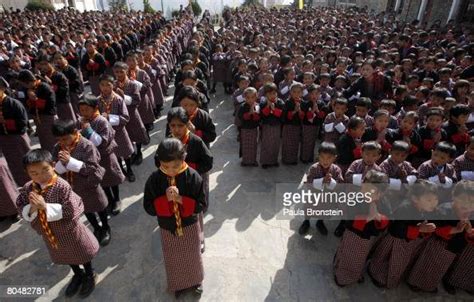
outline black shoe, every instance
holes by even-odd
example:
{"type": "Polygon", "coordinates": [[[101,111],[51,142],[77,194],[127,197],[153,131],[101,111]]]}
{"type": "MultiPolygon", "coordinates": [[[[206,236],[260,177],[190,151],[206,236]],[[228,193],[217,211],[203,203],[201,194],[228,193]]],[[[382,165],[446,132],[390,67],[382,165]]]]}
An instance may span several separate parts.
{"type": "Polygon", "coordinates": [[[135,182],[136,178],[132,170],[131,170],[127,172],[126,176],[128,181],[131,183],[135,182]]]}
{"type": "Polygon", "coordinates": [[[133,155],[132,163],[133,165],[137,165],[137,166],[142,164],[143,160],[143,156],[141,152],[139,153],[134,156],[133,155]]]}
{"type": "Polygon", "coordinates": [[[85,271],[81,270],[81,274],[74,274],[69,284],[66,289],[65,293],[66,297],[71,297],[75,295],[80,289],[82,284],[82,281],[84,277],[84,272],[85,271]]]}
{"type": "Polygon", "coordinates": [[[262,164],[262,166],[260,166],[264,169],[266,169],[271,165],[262,164]]]}
{"type": "Polygon", "coordinates": [[[202,295],[203,291],[203,288],[201,284],[200,284],[194,287],[194,294],[199,296],[202,295]]]}
{"type": "Polygon", "coordinates": [[[101,228],[100,231],[100,237],[99,244],[102,246],[106,246],[110,243],[111,239],[111,234],[110,227],[106,227],[108,228],[101,228]]]}
{"type": "Polygon", "coordinates": [[[334,233],[335,236],[339,238],[343,236],[345,229],[345,227],[340,225],[338,225],[335,230],[334,233]]]}
{"type": "Polygon", "coordinates": [[[317,230],[321,233],[319,234],[326,236],[328,233],[328,231],[325,225],[323,220],[317,220],[316,225],[317,230]]]}
{"type": "Polygon", "coordinates": [[[304,221],[301,226],[300,226],[298,231],[300,235],[305,235],[308,231],[310,227],[310,221],[308,220],[304,220],[304,221]]]}
{"type": "Polygon", "coordinates": [[[203,240],[201,243],[201,253],[202,255],[205,251],[205,243],[203,240]]]}
{"type": "Polygon", "coordinates": [[[82,287],[79,293],[79,297],[84,298],[88,297],[94,290],[95,288],[96,280],[97,276],[95,273],[91,276],[84,276],[82,279],[82,287]]]}
{"type": "Polygon", "coordinates": [[[19,221],[20,219],[19,215],[18,214],[14,214],[10,216],[9,217],[10,221],[13,223],[15,223],[19,221]]]}
{"type": "Polygon", "coordinates": [[[175,298],[177,299],[187,290],[179,290],[175,292],[175,298]]]}
{"type": "Polygon", "coordinates": [[[443,279],[442,281],[443,287],[447,293],[451,295],[455,295],[456,293],[456,288],[448,283],[447,280],[443,279]]]}
{"type": "Polygon", "coordinates": [[[111,213],[113,216],[117,216],[121,211],[121,201],[118,201],[113,204],[111,209],[111,213]]]}
{"type": "Polygon", "coordinates": [[[358,281],[359,284],[364,283],[365,280],[364,276],[362,276],[358,279],[357,283],[358,281]]]}
{"type": "Polygon", "coordinates": [[[341,285],[338,281],[335,275],[334,276],[334,281],[337,286],[343,288],[341,287],[345,287],[345,285],[341,285]]]}

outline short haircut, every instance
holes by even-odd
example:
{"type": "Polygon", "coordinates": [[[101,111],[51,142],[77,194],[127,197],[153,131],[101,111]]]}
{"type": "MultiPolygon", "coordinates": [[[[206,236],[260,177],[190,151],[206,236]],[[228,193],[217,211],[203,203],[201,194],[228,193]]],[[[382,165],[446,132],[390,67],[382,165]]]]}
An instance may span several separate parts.
{"type": "Polygon", "coordinates": [[[335,144],[330,142],[322,142],[319,148],[318,149],[318,153],[320,154],[325,153],[337,156],[337,148],[335,144]]]}
{"type": "Polygon", "coordinates": [[[374,141],[367,141],[369,142],[364,142],[362,145],[362,151],[377,151],[380,153],[382,149],[381,145],[378,142],[374,141]]]}
{"type": "Polygon", "coordinates": [[[426,114],[426,118],[430,117],[431,116],[439,116],[443,118],[444,118],[444,112],[442,108],[437,107],[433,107],[428,110],[426,114]]]}
{"type": "Polygon", "coordinates": [[[54,122],[52,128],[52,134],[56,137],[62,137],[60,136],[70,135],[74,134],[77,130],[76,123],[72,120],[65,120],[59,119],[55,121],[54,122]]]}
{"type": "Polygon", "coordinates": [[[167,118],[167,122],[170,123],[173,119],[177,119],[184,124],[187,124],[189,120],[189,118],[184,108],[180,107],[173,107],[168,111],[167,118]]]}
{"type": "Polygon", "coordinates": [[[334,105],[343,105],[348,106],[348,102],[346,98],[338,97],[340,98],[336,98],[334,105]]]}
{"type": "Polygon", "coordinates": [[[380,109],[376,111],[375,112],[373,116],[374,120],[380,117],[387,116],[385,117],[390,117],[390,113],[386,110],[382,109],[380,109]]]}
{"type": "Polygon", "coordinates": [[[458,117],[462,115],[469,115],[471,112],[471,110],[468,105],[462,104],[457,104],[452,107],[451,108],[449,112],[450,117],[458,117]]]}
{"type": "Polygon", "coordinates": [[[407,153],[409,153],[410,150],[410,146],[407,142],[398,140],[399,141],[395,141],[392,145],[391,151],[399,151],[407,153]]]}
{"type": "Polygon", "coordinates": [[[388,99],[383,99],[380,104],[381,108],[383,106],[389,107],[395,109],[397,106],[396,102],[394,100],[388,99]]]}
{"type": "Polygon", "coordinates": [[[104,74],[100,76],[99,81],[100,82],[108,82],[113,84],[115,81],[114,77],[108,74],[104,74]]]}
{"type": "MultiPolygon", "coordinates": [[[[389,178],[387,174],[383,172],[378,171],[371,169],[373,170],[369,170],[366,174],[363,181],[365,183],[384,184],[388,184],[389,182],[389,178]]],[[[383,188],[378,187],[379,190],[383,188]]]]}
{"type": "Polygon", "coordinates": [[[179,104],[185,97],[192,100],[198,104],[199,107],[200,105],[200,100],[199,93],[194,87],[188,86],[183,86],[185,87],[181,88],[179,92],[177,98],[179,104]]]}
{"type": "Polygon", "coordinates": [[[52,156],[50,152],[44,149],[34,149],[29,151],[29,152],[25,154],[22,160],[23,165],[25,169],[29,166],[33,164],[41,163],[42,162],[46,162],[50,164],[52,164],[53,160],[52,156]]]}
{"type": "Polygon", "coordinates": [[[268,83],[263,86],[263,91],[265,95],[270,92],[277,92],[278,90],[277,86],[273,83],[268,83]]]}
{"type": "Polygon", "coordinates": [[[364,125],[366,124],[365,120],[363,118],[356,116],[354,116],[350,118],[348,123],[347,128],[352,130],[356,129],[361,125],[363,124],[364,125]]]}
{"type": "Polygon", "coordinates": [[[155,162],[157,161],[170,162],[176,160],[182,160],[184,161],[186,154],[185,148],[181,141],[175,138],[165,138],[159,145],[155,155],[155,162]]]}
{"type": "Polygon", "coordinates": [[[449,158],[454,158],[456,155],[457,149],[456,151],[456,146],[450,143],[444,141],[442,142],[437,143],[434,149],[436,151],[448,154],[451,157],[449,158]]]}
{"type": "Polygon", "coordinates": [[[372,102],[370,98],[366,97],[360,97],[357,101],[355,106],[358,107],[364,107],[368,109],[370,109],[372,105],[372,102]]]}
{"type": "Polygon", "coordinates": [[[113,69],[128,70],[129,66],[128,68],[128,65],[124,62],[119,61],[115,63],[114,62],[113,69]]]}
{"type": "Polygon", "coordinates": [[[84,105],[95,108],[99,105],[98,104],[99,100],[97,96],[96,96],[91,93],[89,93],[85,95],[83,99],[79,100],[78,105],[84,105]]]}

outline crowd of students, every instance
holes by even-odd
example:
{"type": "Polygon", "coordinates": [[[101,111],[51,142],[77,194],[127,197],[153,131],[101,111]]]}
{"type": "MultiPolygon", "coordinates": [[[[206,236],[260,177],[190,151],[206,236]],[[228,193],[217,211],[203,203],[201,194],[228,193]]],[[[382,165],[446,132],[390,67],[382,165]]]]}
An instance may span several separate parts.
{"type": "Polygon", "coordinates": [[[169,291],[178,295],[190,289],[200,295],[202,291],[203,269],[201,255],[204,251],[203,214],[207,209],[209,192],[208,175],[214,162],[208,146],[216,137],[214,126],[207,112],[198,108],[209,102],[209,95],[204,100],[199,80],[193,77],[194,67],[199,66],[204,75],[210,75],[209,52],[200,57],[204,49],[211,49],[208,30],[213,31],[206,14],[197,25],[189,7],[182,10],[177,18],[166,21],[160,13],[126,12],[78,12],[69,8],[53,12],[10,11],[2,14],[0,100],[0,197],[0,218],[17,222],[21,216],[43,237],[53,263],[71,266],[74,274],[65,291],[67,298],[77,294],[84,299],[94,290],[97,277],[91,262],[101,248],[110,244],[112,234],[109,219],[121,212],[120,186],[124,181],[135,182],[134,166],[141,166],[143,159],[142,148],[150,142],[150,132],[161,113],[170,82],[176,76],[174,101],[177,107],[168,112],[168,138],[161,142],[155,156],[156,170],[145,185],[144,210],[159,221],[169,291]],[[29,138],[34,135],[38,137],[41,149],[32,149],[29,138]],[[79,220],[84,212],[93,232],[79,220]]]}
{"type": "MultiPolygon", "coordinates": [[[[160,14],[59,11],[3,13],[3,43],[0,48],[3,69],[0,84],[0,146],[5,160],[0,160],[1,188],[0,216],[17,220],[17,213],[43,236],[54,263],[71,265],[75,274],[66,290],[66,296],[88,296],[95,287],[95,275],[91,262],[101,246],[105,246],[112,240],[108,218],[121,212],[119,186],[124,180],[135,181],[133,168],[144,160],[140,149],[150,141],[149,134],[162,108],[168,85],[174,76],[175,94],[167,116],[166,137],[159,145],[155,155],[156,170],[145,183],[143,203],[146,213],[158,218],[169,291],[179,296],[188,289],[201,294],[204,274],[201,254],[205,251],[203,217],[209,205],[209,175],[213,162],[210,145],[216,138],[215,126],[208,112],[210,97],[221,82],[226,93],[232,96],[242,166],[261,166],[265,169],[282,165],[311,164],[305,183],[315,190],[334,189],[344,182],[363,192],[373,192],[373,202],[359,209],[362,214],[353,219],[341,221],[334,234],[342,238],[334,259],[334,276],[336,284],[343,286],[362,281],[366,267],[376,286],[394,288],[404,279],[414,291],[435,291],[440,281],[451,294],[458,288],[473,293],[474,265],[474,233],[472,228],[474,165],[474,97],[472,93],[474,33],[463,27],[424,28],[356,10],[316,9],[241,9],[226,12],[226,25],[215,31],[206,17],[195,25],[188,8],[177,18],[166,22],[160,14]],[[37,135],[42,149],[31,150],[29,135],[37,135]],[[92,227],[93,233],[78,220],[83,211],[92,227]],[[85,80],[92,93],[83,95],[85,80]]],[[[308,216],[298,231],[303,235],[310,229],[308,216]]],[[[322,219],[315,224],[323,235],[329,233],[322,219]]]]}
{"type": "MultiPolygon", "coordinates": [[[[341,221],[334,232],[337,237],[342,237],[334,259],[334,277],[337,285],[344,286],[363,281],[366,266],[373,283],[381,287],[394,288],[404,279],[414,291],[434,292],[441,281],[448,292],[453,293],[458,288],[474,293],[474,232],[472,227],[474,208],[474,110],[473,74],[474,34],[471,28],[450,24],[442,28],[421,28],[416,23],[408,24],[395,20],[394,16],[370,15],[365,11],[324,9],[284,10],[253,9],[226,13],[227,27],[219,30],[213,55],[214,83],[223,83],[226,92],[232,95],[242,166],[278,167],[280,162],[284,165],[311,164],[306,177],[307,186],[318,191],[351,185],[353,191],[374,192],[370,206],[358,208],[358,216],[341,221]]],[[[299,234],[306,234],[310,227],[310,216],[299,227],[299,234]]],[[[325,236],[328,232],[323,220],[317,220],[316,227],[325,236]]]]}

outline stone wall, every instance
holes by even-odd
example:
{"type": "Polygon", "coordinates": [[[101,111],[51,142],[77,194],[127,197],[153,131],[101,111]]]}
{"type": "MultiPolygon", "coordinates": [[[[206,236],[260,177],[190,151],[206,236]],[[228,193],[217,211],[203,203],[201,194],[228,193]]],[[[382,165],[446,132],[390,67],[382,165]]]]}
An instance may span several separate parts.
{"type": "Polygon", "coordinates": [[[411,22],[417,18],[419,9],[421,4],[421,0],[405,0],[403,6],[402,11],[400,15],[400,19],[407,22],[411,22]]]}

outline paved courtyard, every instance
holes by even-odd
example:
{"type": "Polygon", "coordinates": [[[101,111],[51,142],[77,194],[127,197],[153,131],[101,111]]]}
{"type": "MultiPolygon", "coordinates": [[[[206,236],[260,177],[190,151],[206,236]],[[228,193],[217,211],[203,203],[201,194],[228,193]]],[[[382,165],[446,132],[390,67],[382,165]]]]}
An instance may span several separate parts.
{"type": "MultiPolygon", "coordinates": [[[[212,147],[214,166],[210,178],[210,207],[205,219],[206,251],[203,256],[205,269],[204,292],[200,301],[410,301],[473,301],[473,297],[460,292],[455,297],[450,296],[441,289],[437,295],[412,293],[405,285],[390,291],[376,288],[367,278],[364,284],[359,284],[346,288],[338,288],[333,281],[331,264],[339,238],[330,235],[326,237],[317,234],[314,227],[306,237],[300,237],[297,232],[301,219],[281,220],[276,217],[282,206],[274,200],[275,183],[301,181],[308,166],[304,165],[267,169],[257,168],[241,168],[238,156],[238,146],[232,114],[233,107],[229,96],[222,94],[222,87],[218,87],[218,92],[211,102],[211,113],[217,128],[218,136],[212,147]]],[[[97,288],[87,301],[173,301],[174,297],[166,292],[166,280],[159,233],[156,219],[146,214],[142,206],[143,187],[147,178],[154,169],[153,155],[159,142],[164,138],[165,117],[161,117],[155,124],[151,144],[145,148],[143,165],[135,168],[137,179],[135,183],[125,183],[120,187],[123,204],[123,213],[111,219],[112,235],[111,244],[101,250],[92,263],[99,276],[97,288]]],[[[49,286],[48,295],[36,301],[63,301],[65,288],[73,274],[69,267],[52,265],[43,241],[25,221],[10,225],[0,224],[0,285],[26,285],[49,286]]],[[[336,223],[331,222],[327,224],[331,235],[336,223]]],[[[184,301],[193,301],[193,296],[183,296],[184,301]]],[[[168,99],[165,112],[171,104],[168,99]]]]}

